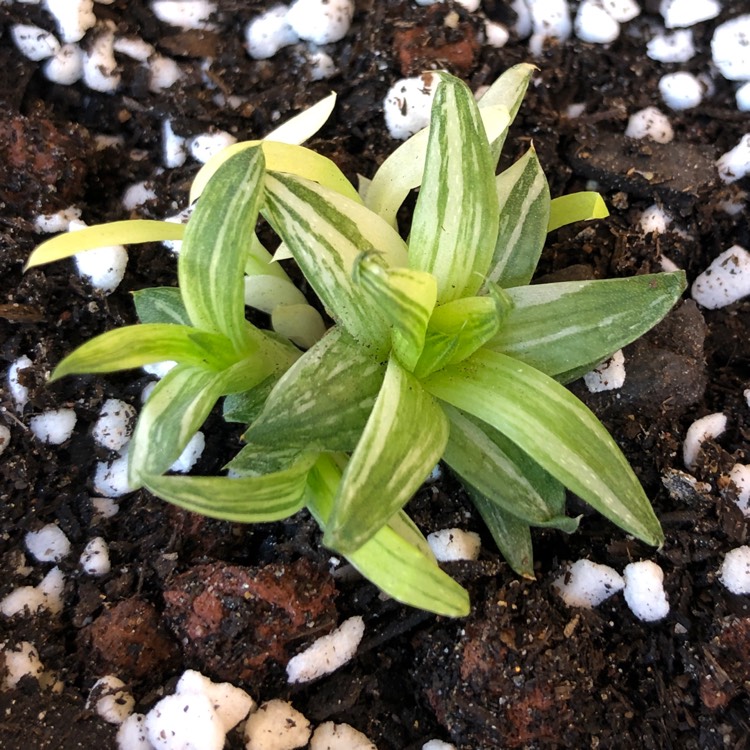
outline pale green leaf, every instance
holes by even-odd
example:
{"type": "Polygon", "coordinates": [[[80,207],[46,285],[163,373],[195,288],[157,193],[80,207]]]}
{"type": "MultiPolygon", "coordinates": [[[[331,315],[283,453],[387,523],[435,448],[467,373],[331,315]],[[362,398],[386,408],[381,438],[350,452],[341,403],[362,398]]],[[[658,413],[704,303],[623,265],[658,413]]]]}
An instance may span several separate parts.
{"type": "Polygon", "coordinates": [[[271,375],[259,382],[256,386],[244,391],[230,394],[224,399],[222,410],[224,420],[228,422],[248,424],[256,419],[260,414],[271,391],[279,379],[279,375],[271,375]]]}
{"type": "Polygon", "coordinates": [[[31,254],[23,270],[70,257],[80,252],[114,245],[137,244],[170,240],[181,240],[184,234],[185,226],[171,222],[151,220],[124,220],[86,228],[58,235],[40,244],[31,254]]]}
{"type": "Polygon", "coordinates": [[[283,123],[266,135],[264,140],[296,145],[301,144],[317,133],[323,126],[329,118],[334,109],[337,97],[336,93],[332,92],[331,94],[283,123]]]}
{"type": "Polygon", "coordinates": [[[307,304],[305,297],[289,279],[284,279],[274,275],[253,275],[244,277],[244,300],[245,304],[270,315],[278,305],[294,305],[307,304]]]}
{"type": "Polygon", "coordinates": [[[173,360],[215,371],[231,365],[234,361],[229,340],[218,334],[212,334],[218,356],[211,356],[205,348],[206,342],[194,341],[195,328],[171,324],[141,324],[112,330],[87,341],[62,360],[55,369],[49,380],[53,381],[70,374],[115,372],[167,360],[173,360]]]}
{"type": "MultiPolygon", "coordinates": [[[[469,599],[466,590],[439,568],[431,553],[425,550],[422,543],[415,543],[413,530],[404,537],[398,532],[403,532],[403,516],[397,513],[395,526],[386,525],[356,551],[346,556],[349,562],[365,577],[385,593],[401,603],[445,616],[458,617],[469,614],[469,599]]],[[[335,493],[340,482],[341,472],[330,456],[322,456],[308,476],[308,489],[305,500],[307,506],[320,525],[324,529],[333,505],[335,493]]]]}
{"type": "Polygon", "coordinates": [[[482,349],[469,359],[446,368],[423,381],[424,387],[436,397],[485,421],[507,437],[562,483],[601,513],[638,538],[657,546],[663,542],[663,533],[645,494],[627,461],[607,431],[590,410],[561,385],[537,370],[506,355],[482,349]]]}
{"type": "Polygon", "coordinates": [[[499,228],[493,256],[487,279],[505,288],[528,284],[534,273],[546,239],[550,205],[550,197],[548,184],[535,150],[532,146],[522,158],[495,179],[500,212],[499,228]]]}
{"type": "Polygon", "coordinates": [[[413,495],[441,457],[448,438],[448,421],[439,405],[423,389],[418,381],[391,357],[386,370],[386,375],[359,442],[345,470],[326,529],[323,543],[346,554],[353,552],[372,537],[413,495]]]}
{"type": "Polygon", "coordinates": [[[562,226],[576,222],[607,217],[609,213],[605,203],[600,194],[596,192],[585,191],[558,197],[551,201],[550,212],[547,230],[549,233],[562,226]]]}
{"type": "Polygon", "coordinates": [[[132,293],[136,312],[141,323],[147,324],[154,323],[168,323],[189,326],[190,320],[182,300],[180,289],[171,287],[145,288],[132,293]]]}
{"type": "Polygon", "coordinates": [[[273,276],[279,279],[290,281],[289,277],[280,264],[276,262],[273,256],[263,245],[258,238],[256,234],[253,234],[245,265],[245,274],[252,276],[256,275],[267,276],[273,276]]]}
{"type": "Polygon", "coordinates": [[[184,304],[193,324],[198,328],[227,336],[238,354],[248,351],[248,325],[244,316],[244,289],[243,272],[248,249],[251,245],[259,207],[263,198],[264,157],[260,148],[254,148],[240,152],[222,164],[213,176],[188,222],[178,262],[178,278],[184,304]]]}
{"type": "MultiPolygon", "coordinates": [[[[519,465],[519,449],[501,442],[502,436],[489,434],[490,427],[474,421],[455,409],[444,407],[450,422],[450,434],[443,459],[462,480],[505,511],[532,525],[559,528],[569,533],[575,530],[578,524],[576,520],[563,515],[557,498],[552,497],[552,502],[548,502],[549,493],[541,493],[525,472],[523,464],[519,465]]],[[[564,489],[559,485],[560,493],[564,501],[564,489]]]]}
{"type": "Polygon", "coordinates": [[[636,276],[623,279],[565,282],[518,287],[507,291],[513,302],[513,307],[503,326],[486,346],[492,350],[504,352],[554,377],[596,364],[639,337],[661,320],[680,297],[686,286],[684,272],[636,276]]]}
{"type": "Polygon", "coordinates": [[[291,447],[271,448],[267,446],[252,443],[244,446],[236,456],[225,465],[225,469],[239,476],[259,476],[286,470],[293,466],[303,452],[300,448],[291,447]]]}
{"type": "Polygon", "coordinates": [[[380,309],[392,326],[392,344],[394,354],[408,371],[413,370],[423,349],[428,322],[435,306],[437,294],[437,286],[433,275],[406,268],[395,268],[386,266],[377,255],[363,253],[355,264],[353,278],[369,298],[374,306],[380,309]]]}
{"type": "Polygon", "coordinates": [[[255,523],[276,521],[293,515],[303,507],[307,474],[312,464],[312,459],[304,458],[285,470],[254,477],[230,478],[226,477],[178,476],[144,476],[144,485],[158,497],[191,512],[218,519],[242,523],[255,523]]]}
{"type": "Polygon", "coordinates": [[[333,329],[317,344],[308,351],[282,376],[269,395],[261,413],[243,437],[246,441],[275,447],[286,446],[308,447],[321,450],[353,450],[363,430],[383,380],[385,367],[354,342],[343,330],[337,327],[333,329]]]}
{"type": "Polygon", "coordinates": [[[471,91],[458,79],[446,74],[438,74],[441,80],[433,104],[424,176],[414,212],[409,243],[409,267],[434,274],[438,287],[438,302],[443,303],[475,294],[480,289],[492,258],[498,226],[498,203],[494,180],[494,170],[486,133],[471,91]]]}
{"type": "Polygon", "coordinates": [[[275,307],[271,315],[271,325],[276,332],[288,339],[303,350],[309,349],[325,335],[326,327],[321,314],[313,307],[305,303],[293,305],[280,305],[275,307]]]}
{"type": "Polygon", "coordinates": [[[292,175],[268,174],[266,180],[266,204],[262,212],[277,233],[290,249],[308,281],[333,317],[358,341],[374,348],[375,353],[386,354],[390,344],[390,331],[387,321],[378,311],[364,306],[364,295],[351,279],[355,262],[362,252],[379,252],[388,266],[407,266],[406,245],[396,232],[375,214],[362,206],[313,182],[292,175]]]}

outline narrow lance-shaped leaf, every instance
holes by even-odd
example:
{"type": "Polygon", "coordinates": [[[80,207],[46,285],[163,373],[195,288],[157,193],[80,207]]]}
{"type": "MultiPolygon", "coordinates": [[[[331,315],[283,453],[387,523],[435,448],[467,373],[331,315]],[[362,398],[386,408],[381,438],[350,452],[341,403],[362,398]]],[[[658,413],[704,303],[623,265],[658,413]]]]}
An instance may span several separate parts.
{"type": "Polygon", "coordinates": [[[254,148],[240,152],[222,164],[212,178],[188,222],[178,263],[178,278],[183,300],[193,325],[204,330],[224,334],[229,338],[237,352],[247,351],[249,326],[244,315],[244,290],[243,273],[247,250],[251,244],[260,204],[263,198],[264,157],[260,148],[254,148]]]}
{"type": "Polygon", "coordinates": [[[190,326],[190,320],[184,305],[179,288],[165,287],[157,287],[139,290],[133,293],[133,298],[136,312],[141,323],[145,324],[156,323],[190,326]]]}
{"type": "Polygon", "coordinates": [[[255,523],[276,521],[293,515],[303,507],[307,475],[314,459],[309,457],[303,457],[286,470],[255,477],[236,478],[192,476],[151,476],[144,478],[144,485],[155,495],[186,510],[210,517],[240,523],[255,523]]]}
{"type": "Polygon", "coordinates": [[[371,347],[375,354],[384,355],[390,347],[390,331],[386,319],[369,305],[363,293],[354,283],[351,277],[355,261],[363,251],[379,253],[388,266],[407,266],[406,245],[396,232],[375,214],[362,206],[312,182],[291,175],[269,174],[266,179],[266,204],[262,212],[276,232],[287,245],[309,282],[332,315],[356,340],[371,347]]]}
{"type": "Polygon", "coordinates": [[[487,279],[505,288],[528,284],[532,277],[546,240],[550,206],[550,197],[548,184],[540,163],[532,146],[522,158],[495,179],[500,212],[499,228],[493,256],[487,279]]]}
{"type": "MultiPolygon", "coordinates": [[[[472,487],[499,507],[531,525],[558,528],[570,533],[576,530],[578,523],[575,519],[564,516],[559,503],[547,500],[550,493],[541,493],[524,471],[524,466],[517,461],[519,450],[511,446],[501,445],[488,434],[489,426],[476,423],[456,409],[444,406],[451,423],[450,435],[443,459],[467,485],[472,487]]],[[[560,485],[560,490],[564,499],[564,490],[560,485]]]]}
{"type": "Polygon", "coordinates": [[[413,370],[423,350],[428,322],[435,306],[437,294],[437,286],[433,275],[406,268],[389,268],[377,256],[362,254],[355,264],[353,278],[376,307],[380,308],[392,327],[392,337],[393,353],[407,370],[413,370]]]}
{"type": "Polygon", "coordinates": [[[23,270],[73,256],[80,252],[113,245],[137,244],[170,240],[181,240],[184,234],[185,226],[171,222],[151,220],[125,220],[86,228],[58,235],[40,244],[31,254],[23,270]]]}
{"type": "Polygon", "coordinates": [[[278,142],[286,144],[301,144],[317,133],[327,121],[334,109],[337,97],[337,93],[333,92],[326,97],[287,120],[266,135],[264,140],[278,142]]]}
{"type": "Polygon", "coordinates": [[[481,286],[491,261],[498,224],[498,202],[494,182],[494,168],[487,138],[476,103],[470,90],[458,79],[446,74],[438,74],[441,80],[433,102],[424,176],[414,213],[409,244],[409,267],[434,274],[438,287],[438,303],[443,303],[475,294],[481,286]]]}
{"type": "MultiPolygon", "coordinates": [[[[402,603],[442,615],[456,617],[469,614],[469,598],[466,590],[439,568],[431,553],[425,550],[421,542],[415,543],[413,530],[404,536],[399,533],[404,531],[403,524],[407,523],[413,528],[411,522],[400,513],[394,518],[395,524],[383,526],[372,538],[353,553],[346,555],[349,562],[366,578],[388,595],[402,603]]],[[[308,491],[305,498],[306,505],[321,527],[325,529],[341,477],[341,471],[329,455],[320,456],[308,479],[308,491]]]]}
{"type": "Polygon", "coordinates": [[[208,340],[201,343],[194,339],[195,329],[191,327],[171,324],[141,324],[112,330],[90,340],[72,352],[59,363],[51,377],[53,381],[70,374],[115,372],[167,360],[173,360],[196,366],[200,366],[207,370],[219,370],[235,362],[228,339],[218,334],[206,334],[215,344],[214,355],[205,346],[208,340]]]}
{"type": "Polygon", "coordinates": [[[561,385],[532,367],[504,355],[482,349],[469,359],[438,372],[423,381],[425,388],[435,396],[483,420],[501,432],[576,494],[628,532],[657,547],[663,542],[663,533],[645,494],[627,461],[609,434],[588,408],[561,385]]]}
{"type": "Polygon", "coordinates": [[[313,447],[320,450],[349,451],[354,449],[364,428],[383,380],[385,366],[359,346],[341,328],[334,328],[317,344],[307,352],[282,376],[271,392],[260,415],[244,435],[245,441],[277,447],[286,446],[313,447]]]}
{"type": "Polygon", "coordinates": [[[551,201],[549,221],[547,231],[550,232],[562,226],[581,221],[607,217],[609,213],[605,203],[600,194],[596,192],[585,191],[557,197],[551,201]]]}
{"type": "Polygon", "coordinates": [[[418,381],[391,358],[388,364],[384,381],[359,442],[344,472],[324,536],[324,544],[347,554],[355,550],[371,538],[412,496],[441,457],[448,438],[448,421],[439,405],[423,389],[418,381]]]}
{"type": "Polygon", "coordinates": [[[503,352],[555,377],[604,360],[614,352],[635,340],[661,320],[680,297],[686,286],[684,272],[674,272],[615,279],[542,284],[506,290],[514,304],[505,324],[486,346],[490,349],[503,352]]]}

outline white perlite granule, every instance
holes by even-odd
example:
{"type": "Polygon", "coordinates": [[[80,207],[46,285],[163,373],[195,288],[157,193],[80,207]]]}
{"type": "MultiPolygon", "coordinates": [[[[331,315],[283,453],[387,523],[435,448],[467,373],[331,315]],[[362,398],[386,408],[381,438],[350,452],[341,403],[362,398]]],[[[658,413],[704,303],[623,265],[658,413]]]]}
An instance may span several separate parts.
{"type": "Polygon", "coordinates": [[[639,228],[644,234],[648,234],[652,233],[659,234],[666,232],[674,218],[659,205],[655,204],[642,211],[639,220],[639,228]]]}
{"type": "Polygon", "coordinates": [[[659,10],[664,19],[666,28],[689,27],[706,20],[716,17],[721,11],[721,6],[717,0],[662,0],[659,10]]]}
{"type": "Polygon", "coordinates": [[[10,444],[11,436],[10,431],[8,427],[0,423],[0,454],[1,456],[10,444]]]}
{"type": "Polygon", "coordinates": [[[199,430],[190,440],[179,457],[171,466],[169,470],[179,473],[188,473],[193,467],[199,459],[202,454],[205,447],[205,435],[199,430]]]}
{"type": "Polygon", "coordinates": [[[720,156],[716,163],[720,178],[727,184],[734,182],[750,174],[750,133],[746,133],[734,148],[720,156]]]}
{"type": "Polygon", "coordinates": [[[581,559],[572,564],[564,573],[554,581],[552,585],[566,604],[571,607],[590,608],[596,607],[614,594],[622,590],[625,584],[624,579],[611,567],[595,563],[585,559],[581,559]]]}
{"type": "Polygon", "coordinates": [[[739,81],[750,80],[750,18],[750,14],[746,14],[731,19],[716,27],[711,42],[712,60],[725,79],[739,81]]]}
{"type": "Polygon", "coordinates": [[[52,445],[60,445],[70,439],[76,424],[77,418],[74,409],[61,408],[56,410],[49,410],[31,418],[29,425],[32,432],[37,439],[44,443],[52,445]]]}
{"type": "Polygon", "coordinates": [[[188,151],[193,158],[201,163],[205,163],[211,158],[227,147],[237,142],[237,138],[226,131],[220,130],[215,130],[194,136],[188,143],[188,151]]]}
{"type": "Polygon", "coordinates": [[[666,105],[677,112],[693,108],[699,105],[703,99],[704,87],[697,77],[687,72],[681,71],[663,76],[659,82],[659,90],[666,105]]]}
{"type": "Polygon", "coordinates": [[[145,723],[145,715],[134,713],[127,717],[119,727],[116,737],[117,746],[118,750],[154,750],[148,739],[148,735],[145,723]]]}
{"type": "Polygon", "coordinates": [[[726,555],[719,571],[719,579],[724,586],[731,592],[738,595],[750,593],[750,547],[746,546],[742,546],[729,551],[726,555]]]}
{"type": "Polygon", "coordinates": [[[145,726],[149,740],[155,750],[223,750],[225,742],[226,734],[209,698],[203,694],[174,694],[166,697],[159,701],[146,716],[145,726]]]}
{"type": "Polygon", "coordinates": [[[318,726],[313,735],[310,744],[310,750],[377,750],[376,746],[364,734],[347,724],[335,724],[330,720],[318,726]]]}
{"type": "Polygon", "coordinates": [[[96,577],[106,575],[110,572],[111,568],[108,545],[102,537],[96,537],[88,542],[80,558],[80,564],[83,570],[89,575],[96,577]]]}
{"type": "Polygon", "coordinates": [[[57,614],[62,611],[63,606],[64,576],[59,567],[51,569],[37,586],[25,586],[14,589],[0,601],[0,613],[7,617],[12,617],[18,614],[33,615],[44,608],[53,614],[57,614]]]}
{"type": "Polygon", "coordinates": [[[421,750],[456,750],[455,745],[437,739],[433,739],[423,744],[421,750]]]}
{"type": "Polygon", "coordinates": [[[279,49],[299,42],[299,37],[289,24],[287,20],[288,7],[284,5],[276,5],[252,19],[245,28],[245,43],[248,54],[255,59],[267,59],[273,57],[279,49]]]}
{"type": "Polygon", "coordinates": [[[132,712],[135,704],[134,698],[125,688],[125,683],[115,675],[107,675],[97,680],[90,690],[86,705],[87,709],[94,709],[98,715],[108,723],[119,725],[123,723],[132,712]]]}
{"type": "Polygon", "coordinates": [[[14,647],[4,648],[2,654],[5,670],[1,686],[3,690],[14,689],[23,677],[30,676],[38,680],[44,674],[44,667],[40,660],[36,648],[29,641],[22,641],[14,647]]]}
{"type": "Polygon", "coordinates": [[[620,23],[608,13],[599,0],[583,0],[579,6],[574,22],[575,33],[578,38],[587,43],[608,44],[616,40],[620,34],[620,23]]]}
{"type": "Polygon", "coordinates": [[[632,114],[629,119],[625,132],[626,137],[640,139],[648,137],[656,142],[664,144],[671,142],[674,137],[674,131],[667,116],[657,108],[653,106],[649,106],[632,114]]]}
{"type": "Polygon", "coordinates": [[[286,21],[292,29],[301,39],[320,45],[336,42],[344,38],[350,27],[354,12],[354,0],[297,0],[290,7],[286,17],[286,21]]]}
{"type": "Polygon", "coordinates": [[[12,362],[8,370],[8,387],[17,411],[21,413],[24,407],[28,402],[28,388],[20,383],[19,374],[22,370],[32,367],[33,363],[28,356],[22,355],[12,362]]]}
{"type": "Polygon", "coordinates": [[[212,26],[208,21],[209,16],[216,11],[216,3],[205,0],[152,0],[151,8],[155,16],[161,21],[170,25],[184,29],[208,29],[212,26]]]}
{"type": "Polygon", "coordinates": [[[98,494],[108,498],[116,498],[129,493],[133,491],[128,482],[128,461],[127,452],[111,462],[99,462],[97,465],[94,478],[94,489],[98,494]]]}
{"type": "Polygon", "coordinates": [[[11,37],[21,53],[31,61],[39,61],[55,55],[60,49],[60,43],[54,35],[34,25],[26,24],[17,24],[11,27],[11,37]]]}
{"type": "Polygon", "coordinates": [[[24,540],[26,548],[35,559],[40,562],[59,562],[70,553],[71,545],[65,533],[55,524],[47,524],[39,530],[28,532],[25,536],[24,540]]]}
{"type": "Polygon", "coordinates": [[[175,689],[176,693],[181,695],[200,694],[208,698],[225,732],[228,732],[243,720],[250,712],[255,710],[256,704],[252,697],[244,690],[229,683],[215,683],[196,670],[187,670],[181,676],[175,689]]]}
{"type": "Polygon", "coordinates": [[[660,33],[653,37],[647,44],[647,56],[654,60],[665,63],[683,63],[691,59],[695,54],[692,29],[681,29],[670,34],[660,33]]]}
{"type": "Polygon", "coordinates": [[[58,27],[61,39],[66,43],[77,42],[81,40],[88,29],[92,28],[96,23],[96,17],[93,10],[93,0],[44,0],[45,5],[54,18],[58,27]]]}
{"type": "Polygon", "coordinates": [[[587,389],[592,393],[620,389],[624,384],[626,375],[624,355],[622,350],[618,350],[607,360],[583,376],[587,389]]]}
{"type": "Polygon", "coordinates": [[[734,245],[715,258],[707,269],[696,278],[691,289],[691,297],[702,306],[709,309],[717,309],[732,304],[750,294],[750,253],[738,245],[734,245]]]}
{"type": "Polygon", "coordinates": [[[729,476],[736,488],[737,492],[737,497],[736,504],[745,517],[750,517],[750,465],[735,464],[730,471],[729,476]]]}
{"type": "Polygon", "coordinates": [[[311,734],[310,723],[306,717],[289,703],[278,699],[274,699],[263,703],[258,710],[250,715],[245,725],[244,734],[246,750],[293,750],[297,748],[303,748],[307,743],[311,734]]]}
{"type": "Polygon", "coordinates": [[[116,451],[123,449],[130,439],[136,415],[135,407],[119,399],[109,399],[104,402],[100,410],[99,416],[92,430],[92,436],[97,444],[109,450],[116,451]]]}
{"type": "Polygon", "coordinates": [[[386,125],[392,138],[404,140],[428,125],[437,82],[434,76],[430,73],[425,73],[420,76],[402,79],[396,82],[387,93],[384,103],[384,113],[386,125]]]}
{"type": "Polygon", "coordinates": [[[478,558],[481,547],[481,540],[478,534],[474,532],[469,532],[456,528],[449,528],[430,533],[427,537],[428,543],[438,562],[465,560],[474,560],[478,558]]]}
{"type": "Polygon", "coordinates": [[[346,620],[336,629],[329,634],[318,639],[306,649],[292,658],[288,663],[286,668],[288,681],[292,683],[308,682],[330,673],[339,668],[352,659],[363,636],[365,627],[362,617],[356,616],[346,620]]]}
{"type": "Polygon", "coordinates": [[[701,445],[708,440],[719,436],[726,430],[727,418],[725,414],[719,412],[707,415],[694,421],[688,429],[683,444],[683,462],[687,469],[691,471],[695,468],[695,464],[701,445]]]}
{"type": "Polygon", "coordinates": [[[628,606],[638,619],[647,622],[652,622],[665,618],[669,611],[669,604],[663,586],[664,575],[662,570],[656,563],[649,561],[642,561],[626,565],[622,576],[625,582],[624,597],[628,606]]]}
{"type": "Polygon", "coordinates": [[[43,70],[45,77],[52,82],[64,85],[72,85],[83,77],[83,52],[77,44],[66,44],[61,47],[56,54],[45,63],[43,70]]]}

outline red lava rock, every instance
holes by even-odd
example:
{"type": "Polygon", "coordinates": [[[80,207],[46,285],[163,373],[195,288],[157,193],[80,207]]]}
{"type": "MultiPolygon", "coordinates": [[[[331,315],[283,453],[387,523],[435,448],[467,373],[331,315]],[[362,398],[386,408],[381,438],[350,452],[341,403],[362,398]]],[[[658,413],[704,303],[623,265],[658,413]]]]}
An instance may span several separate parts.
{"type": "Polygon", "coordinates": [[[24,211],[50,211],[73,204],[83,193],[87,169],[85,161],[89,146],[89,134],[82,126],[70,126],[65,133],[59,129],[49,119],[37,117],[30,118],[17,114],[0,113],[0,200],[24,211]]]}
{"type": "Polygon", "coordinates": [[[315,569],[306,561],[301,560],[288,565],[269,565],[259,569],[213,563],[196,566],[175,578],[164,595],[166,606],[165,614],[173,630],[183,644],[187,655],[213,676],[220,679],[255,680],[273,663],[285,664],[303,639],[329,631],[336,625],[337,615],[333,600],[336,593],[332,580],[315,569]]]}
{"type": "Polygon", "coordinates": [[[177,646],[162,626],[158,612],[151,604],[137,597],[122,601],[103,613],[89,626],[82,631],[81,638],[93,653],[95,664],[124,678],[142,678],[158,668],[163,669],[176,659],[178,652],[177,646]]]}
{"type": "Polygon", "coordinates": [[[427,24],[397,30],[394,35],[394,50],[399,62],[402,75],[412,76],[426,69],[444,68],[458,75],[466,76],[474,67],[480,48],[475,29],[470,23],[460,20],[455,13],[446,13],[445,9],[438,6],[431,6],[427,13],[427,24]],[[454,18],[456,23],[451,23],[447,18],[454,18]]]}

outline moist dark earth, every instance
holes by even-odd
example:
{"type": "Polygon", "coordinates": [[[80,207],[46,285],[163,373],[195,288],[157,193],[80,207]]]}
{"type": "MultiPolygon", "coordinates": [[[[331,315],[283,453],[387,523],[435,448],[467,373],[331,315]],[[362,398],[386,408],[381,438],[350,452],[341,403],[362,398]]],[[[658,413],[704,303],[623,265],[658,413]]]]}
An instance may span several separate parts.
{"type": "MultiPolygon", "coordinates": [[[[126,497],[114,518],[95,521],[90,499],[97,452],[89,433],[103,401],[114,396],[138,405],[145,374],[69,378],[47,387],[46,375],[65,354],[94,334],[135,320],[130,291],[175,282],[175,257],[156,244],[131,250],[126,279],[110,297],[94,293],[66,261],[23,274],[22,265],[41,236],[33,232],[33,216],[76,204],[89,224],[126,217],[118,199],[129,184],[151,179],[159,197],[146,204],[145,215],[158,219],[182,209],[197,163],[161,171],[161,121],[168,115],[181,136],[216,127],[252,139],[334,90],[340,98],[331,120],[309,144],[336,161],[348,176],[370,175],[396,145],[383,126],[382,99],[395,79],[428,68],[448,68],[478,89],[512,64],[531,60],[525,43],[514,38],[501,50],[480,44],[481,20],[451,2],[425,9],[408,2],[358,2],[352,30],[330,50],[340,71],[330,81],[312,82],[299,48],[287,48],[269,61],[251,61],[242,46],[244,24],[268,4],[220,0],[216,32],[183,32],[157,22],[145,2],[118,0],[95,11],[179,61],[188,75],[171,89],[155,96],[135,63],[122,57],[123,84],[115,95],[49,83],[9,40],[10,24],[28,21],[54,30],[42,6],[14,3],[0,7],[0,369],[25,353],[35,362],[22,376],[31,400],[18,416],[3,381],[1,418],[11,431],[11,445],[0,459],[0,598],[19,585],[36,584],[50,566],[35,563],[29,577],[17,573],[27,532],[54,521],[71,540],[62,615],[0,619],[0,642],[31,641],[65,687],[61,694],[41,690],[32,678],[0,696],[0,748],[115,748],[115,729],[84,707],[95,678],[112,672],[128,682],[140,711],[147,711],[188,667],[242,686],[258,700],[286,697],[312,721],[349,722],[369,736],[380,750],[417,750],[429,738],[441,738],[464,750],[500,748],[744,748],[750,746],[750,614],[747,597],[731,595],[717,580],[723,554],[747,541],[747,523],[733,502],[736,490],[725,475],[734,463],[750,463],[750,410],[742,392],[750,386],[750,301],[711,312],[685,301],[659,328],[626,349],[627,380],[622,390],[591,396],[579,382],[571,386],[601,417],[629,458],[662,520],[667,542],[658,552],[634,541],[570,497],[570,513],[584,513],[579,533],[535,532],[536,581],[520,580],[501,559],[457,483],[448,475],[420,491],[408,508],[425,532],[456,525],[478,531],[484,540],[481,559],[446,566],[471,591],[472,613],[463,620],[442,619],[382,599],[371,585],[345,570],[332,576],[316,525],[304,514],[276,524],[242,527],[185,514],[140,491],[126,497]],[[651,558],[663,568],[671,611],[665,619],[651,624],[638,621],[618,594],[593,611],[569,609],[550,588],[565,563],[581,557],[621,569],[629,562],[651,558]],[[290,655],[352,614],[363,615],[368,630],[357,657],[346,667],[310,686],[288,687],[283,666],[290,655]],[[704,447],[692,488],[682,477],[681,445],[688,427],[696,418],[720,410],[728,416],[727,432],[704,447]],[[41,445],[26,428],[32,414],[62,405],[74,408],[79,422],[72,438],[60,447],[41,445]],[[87,541],[101,534],[109,543],[113,571],[102,579],[84,575],[76,562],[87,541]],[[95,151],[93,133],[123,136],[124,146],[95,151]],[[215,105],[215,91],[248,99],[237,111],[215,105]],[[199,67],[210,56],[210,90],[199,67]],[[242,582],[254,585],[255,597],[241,597],[242,582]],[[448,13],[458,13],[459,23],[445,27],[448,13]]],[[[657,271],[660,252],[686,270],[690,281],[731,244],[750,247],[747,212],[731,217],[719,207],[750,185],[717,183],[714,159],[737,144],[748,128],[748,116],[737,112],[731,84],[715,76],[716,92],[685,116],[669,112],[677,137],[668,147],[623,139],[628,114],[658,101],[657,79],[674,68],[646,58],[647,24],[659,19],[649,4],[609,47],[570,42],[548,46],[505,149],[508,164],[534,142],[554,196],[583,188],[594,178],[611,211],[610,218],[550,234],[539,273],[552,278],[625,276],[657,271]],[[644,236],[637,228],[638,213],[656,201],[673,214],[682,230],[644,236]],[[578,119],[566,118],[568,104],[586,104],[578,119]]],[[[239,434],[213,414],[205,427],[209,444],[195,471],[215,473],[239,446],[239,434]]],[[[693,27],[698,54],[680,68],[699,73],[709,70],[711,22],[693,27]]],[[[512,22],[513,12],[502,2],[484,2],[488,17],[512,22]]],[[[727,1],[718,22],[747,11],[746,2],[727,1]]],[[[241,747],[241,737],[230,733],[229,747],[241,747]]]]}

